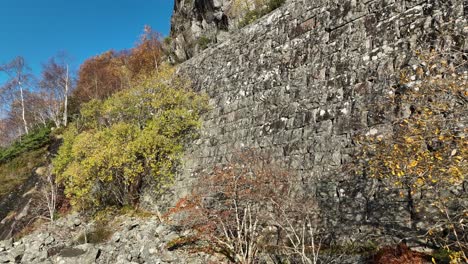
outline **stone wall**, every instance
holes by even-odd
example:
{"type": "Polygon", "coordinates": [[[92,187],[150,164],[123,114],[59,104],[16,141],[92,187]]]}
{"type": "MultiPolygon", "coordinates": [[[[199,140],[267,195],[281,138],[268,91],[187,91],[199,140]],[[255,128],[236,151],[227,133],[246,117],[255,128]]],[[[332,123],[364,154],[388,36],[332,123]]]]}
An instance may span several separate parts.
{"type": "Polygon", "coordinates": [[[187,153],[183,172],[177,180],[174,189],[176,195],[168,203],[174,203],[176,198],[182,196],[199,173],[229,159],[233,152],[248,147],[267,153],[292,172],[296,172],[306,191],[314,193],[321,204],[322,212],[330,229],[353,234],[405,230],[410,227],[405,199],[398,198],[398,190],[385,191],[379,182],[343,173],[343,167],[349,160],[355,149],[353,137],[356,133],[380,133],[388,129],[394,114],[382,106],[382,100],[395,84],[399,70],[415,63],[414,50],[435,48],[442,49],[454,48],[464,50],[468,49],[468,2],[461,0],[432,1],[398,0],[294,0],[249,26],[234,34],[227,40],[180,65],[180,73],[189,76],[197,89],[208,94],[213,108],[205,117],[201,136],[187,153]],[[384,197],[394,197],[391,203],[384,197]]]}

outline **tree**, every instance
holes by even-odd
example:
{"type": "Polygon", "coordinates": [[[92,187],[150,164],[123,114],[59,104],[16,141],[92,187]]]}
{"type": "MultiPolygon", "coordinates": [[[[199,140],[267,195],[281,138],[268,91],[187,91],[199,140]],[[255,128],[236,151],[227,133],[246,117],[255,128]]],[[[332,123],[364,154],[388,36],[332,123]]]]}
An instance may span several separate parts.
{"type": "Polygon", "coordinates": [[[74,99],[80,104],[88,102],[94,99],[106,99],[114,93],[128,87],[129,83],[125,82],[123,71],[125,68],[123,63],[122,56],[126,56],[124,52],[116,52],[111,50],[97,56],[88,59],[80,66],[76,88],[73,94],[74,99]]]}
{"type": "Polygon", "coordinates": [[[55,57],[50,58],[48,62],[43,65],[42,77],[39,84],[40,88],[44,91],[43,95],[49,103],[48,105],[50,117],[55,123],[58,128],[62,125],[67,126],[68,122],[68,102],[69,94],[72,89],[73,84],[70,69],[70,65],[66,56],[62,54],[55,57]]]}
{"type": "Polygon", "coordinates": [[[173,77],[173,69],[164,68],[157,75],[137,84],[133,88],[119,92],[105,100],[93,100],[83,105],[81,111],[81,118],[68,128],[64,135],[64,142],[53,162],[57,180],[65,186],[65,192],[75,207],[82,208],[112,205],[121,206],[137,204],[143,183],[151,179],[161,187],[171,183],[175,168],[181,156],[185,142],[196,134],[196,130],[200,125],[199,115],[207,108],[206,98],[190,90],[188,82],[173,77]]]}
{"type": "Polygon", "coordinates": [[[9,116],[9,112],[8,115],[6,115],[1,119],[0,120],[0,132],[2,136],[0,138],[0,145],[1,147],[5,147],[9,146],[12,142],[22,134],[22,124],[18,124],[16,121],[9,116]]]}
{"type": "MultiPolygon", "coordinates": [[[[466,70],[466,61],[457,65],[457,54],[451,54],[453,58],[449,60],[443,54],[432,52],[418,54],[420,63],[417,67],[402,70],[399,87],[396,92],[390,93],[387,107],[401,114],[393,123],[392,134],[361,135],[359,141],[362,147],[359,159],[364,166],[363,170],[373,177],[390,183],[395,187],[404,189],[401,195],[407,199],[407,207],[411,217],[413,229],[419,220],[420,207],[414,198],[416,193],[426,193],[432,200],[432,204],[427,206],[435,206],[440,214],[431,214],[431,227],[426,233],[436,235],[431,237],[453,251],[465,252],[468,248],[468,239],[465,222],[468,211],[464,203],[459,203],[457,199],[466,199],[466,195],[461,190],[468,174],[468,144],[465,138],[466,134],[467,99],[468,76],[466,70]]],[[[464,261],[467,261],[466,255],[462,254],[464,261]]]]}
{"type": "Polygon", "coordinates": [[[307,264],[318,263],[321,240],[321,235],[318,231],[319,219],[319,210],[314,198],[301,190],[300,183],[289,173],[275,165],[270,159],[251,151],[244,151],[237,155],[226,165],[215,168],[212,173],[201,177],[198,183],[194,187],[191,194],[180,200],[170,214],[176,214],[177,223],[183,227],[194,232],[193,237],[185,239],[197,242],[195,249],[200,249],[209,253],[223,255],[231,262],[244,264],[259,263],[259,253],[275,255],[280,262],[289,260],[293,263],[302,263],[307,264]]]}
{"type": "Polygon", "coordinates": [[[131,50],[129,58],[129,67],[132,74],[134,78],[143,75],[147,76],[155,74],[158,70],[159,65],[161,64],[163,51],[161,41],[160,42],[161,37],[158,33],[152,30],[150,26],[146,25],[144,28],[144,32],[136,46],[131,50]]]}
{"type": "Polygon", "coordinates": [[[22,115],[23,127],[26,134],[29,132],[28,123],[26,119],[26,115],[24,95],[26,88],[29,84],[31,78],[31,74],[29,72],[29,68],[26,64],[24,58],[20,56],[18,56],[10,62],[2,65],[0,65],[0,72],[4,72],[9,78],[7,82],[3,86],[0,90],[2,93],[2,98],[6,99],[11,101],[18,97],[18,91],[19,93],[19,100],[21,103],[22,115]]]}
{"type": "Polygon", "coordinates": [[[140,79],[144,79],[149,76],[156,75],[159,69],[162,59],[163,52],[159,34],[153,31],[149,26],[145,26],[143,35],[140,38],[135,47],[129,50],[117,51],[111,50],[97,56],[88,59],[80,66],[76,88],[73,94],[73,100],[79,105],[94,99],[105,99],[117,92],[131,87],[132,81],[136,82],[140,79]]]}

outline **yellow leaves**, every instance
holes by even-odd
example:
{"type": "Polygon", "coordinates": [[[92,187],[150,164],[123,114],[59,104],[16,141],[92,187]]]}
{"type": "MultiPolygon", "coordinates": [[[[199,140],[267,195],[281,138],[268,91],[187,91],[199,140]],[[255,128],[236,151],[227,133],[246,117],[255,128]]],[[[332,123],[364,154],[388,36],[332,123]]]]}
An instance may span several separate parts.
{"type": "Polygon", "coordinates": [[[416,181],[416,183],[417,187],[422,186],[425,184],[425,180],[423,178],[419,177],[416,181]]]}
{"type": "Polygon", "coordinates": [[[417,166],[418,165],[418,161],[416,160],[411,160],[409,164],[409,168],[413,168],[417,166]]]}
{"type": "MultiPolygon", "coordinates": [[[[462,184],[468,172],[467,158],[468,148],[465,138],[468,129],[459,129],[466,115],[466,106],[453,103],[461,101],[459,97],[468,96],[465,76],[456,75],[445,60],[440,60],[434,62],[423,64],[413,69],[409,67],[400,72],[400,83],[404,84],[411,81],[411,77],[415,75],[419,78],[418,82],[412,83],[412,89],[405,90],[400,96],[399,101],[389,97],[387,108],[411,109],[411,114],[395,121],[390,135],[384,135],[380,141],[375,137],[360,137],[360,146],[364,149],[361,160],[367,167],[368,174],[375,178],[388,180],[392,187],[402,187],[411,188],[415,191],[423,190],[430,191],[438,191],[446,189],[450,186],[462,184]]],[[[426,58],[439,58],[439,56],[431,55],[426,58]]]]}
{"type": "Polygon", "coordinates": [[[54,161],[59,165],[57,170],[61,175],[59,179],[65,183],[65,192],[77,206],[88,206],[101,200],[112,200],[128,203],[139,195],[137,186],[144,177],[155,177],[162,184],[168,184],[173,177],[174,167],[179,161],[183,150],[183,143],[194,135],[196,128],[200,126],[199,115],[207,109],[207,98],[187,89],[187,82],[173,79],[173,70],[161,67],[161,73],[152,80],[148,79],[138,87],[120,92],[112,96],[103,102],[95,100],[85,105],[82,111],[84,117],[80,124],[81,131],[77,130],[77,125],[71,125],[64,143],[54,161]],[[95,187],[100,187],[100,192],[92,192],[95,187]]]}
{"type": "Polygon", "coordinates": [[[436,159],[442,161],[443,159],[443,158],[440,153],[436,153],[434,156],[436,159]]]}

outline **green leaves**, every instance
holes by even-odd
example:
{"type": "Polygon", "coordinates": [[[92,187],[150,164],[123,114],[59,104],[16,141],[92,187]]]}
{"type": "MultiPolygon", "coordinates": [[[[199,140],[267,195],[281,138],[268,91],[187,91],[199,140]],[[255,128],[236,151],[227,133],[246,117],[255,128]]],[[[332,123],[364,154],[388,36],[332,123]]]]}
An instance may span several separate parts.
{"type": "Polygon", "coordinates": [[[48,144],[50,140],[50,133],[51,131],[50,126],[41,126],[27,134],[24,135],[7,148],[0,148],[0,164],[5,163],[24,153],[31,151],[36,150],[48,144]]]}
{"type": "Polygon", "coordinates": [[[137,202],[142,182],[151,178],[163,186],[171,182],[174,172],[182,154],[185,141],[195,136],[200,124],[200,114],[207,109],[207,98],[188,89],[189,83],[179,78],[173,78],[171,69],[165,68],[155,78],[149,78],[138,84],[132,89],[120,92],[104,101],[94,100],[84,105],[81,111],[81,119],[67,130],[64,136],[64,143],[54,161],[57,179],[65,185],[65,193],[71,200],[72,204],[80,208],[103,205],[118,205],[123,206],[137,202]]]}

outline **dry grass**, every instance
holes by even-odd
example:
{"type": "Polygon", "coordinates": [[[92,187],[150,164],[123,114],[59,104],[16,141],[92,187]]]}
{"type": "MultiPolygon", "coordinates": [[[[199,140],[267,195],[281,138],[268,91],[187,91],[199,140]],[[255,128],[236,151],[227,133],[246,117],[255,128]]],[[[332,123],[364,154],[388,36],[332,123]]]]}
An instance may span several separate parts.
{"type": "Polygon", "coordinates": [[[38,167],[46,162],[46,155],[47,149],[44,147],[37,150],[26,152],[13,159],[12,160],[2,164],[0,164],[0,197],[5,195],[14,190],[22,184],[32,175],[34,168],[38,167]]]}

